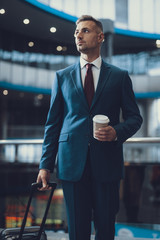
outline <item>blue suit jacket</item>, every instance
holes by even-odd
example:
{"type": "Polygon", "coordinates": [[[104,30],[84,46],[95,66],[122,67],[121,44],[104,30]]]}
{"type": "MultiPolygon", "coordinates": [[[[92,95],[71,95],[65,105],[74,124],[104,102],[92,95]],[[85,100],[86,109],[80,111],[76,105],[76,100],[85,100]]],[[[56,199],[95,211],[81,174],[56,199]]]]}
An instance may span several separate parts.
{"type": "Polygon", "coordinates": [[[112,181],[121,179],[123,175],[123,158],[122,145],[124,141],[131,136],[140,128],[142,121],[132,88],[132,84],[127,72],[116,67],[108,64],[103,61],[102,62],[98,86],[90,109],[85,97],[81,80],[80,63],[70,66],[65,69],[56,72],[56,75],[53,84],[50,107],[46,123],[44,141],[42,151],[42,157],[40,163],[40,169],[44,168],[53,171],[55,164],[55,160],[57,155],[57,170],[58,178],[70,181],[76,181],[80,179],[82,175],[87,157],[88,145],[90,145],[90,155],[92,171],[95,178],[101,181],[112,181]],[[93,125],[92,118],[97,114],[103,114],[108,116],[110,120],[110,125],[114,127],[117,133],[117,141],[109,142],[101,142],[93,138],[93,125]],[[122,111],[124,121],[120,123],[120,108],[122,111]]]}

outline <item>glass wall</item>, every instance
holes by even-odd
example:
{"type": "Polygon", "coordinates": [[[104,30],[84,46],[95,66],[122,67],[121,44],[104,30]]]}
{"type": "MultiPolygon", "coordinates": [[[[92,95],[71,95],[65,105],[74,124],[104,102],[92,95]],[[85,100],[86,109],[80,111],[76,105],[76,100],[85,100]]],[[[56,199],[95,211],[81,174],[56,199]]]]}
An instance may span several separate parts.
{"type": "MultiPolygon", "coordinates": [[[[79,58],[79,56],[73,56],[69,55],[65,56],[61,55],[46,54],[36,53],[22,53],[17,51],[13,51],[11,52],[0,49],[0,60],[7,62],[20,64],[21,65],[36,67],[43,69],[56,70],[63,68],[75,63],[79,58]]],[[[121,68],[126,69],[129,73],[130,74],[136,75],[143,74],[151,74],[152,76],[156,75],[160,75],[160,50],[157,49],[156,51],[152,52],[142,52],[135,54],[125,54],[112,56],[112,64],[113,64],[121,68]]],[[[9,74],[9,71],[4,71],[1,66],[0,73],[1,73],[0,77],[1,79],[4,73],[9,74]]],[[[106,60],[107,62],[107,57],[106,60]]]]}

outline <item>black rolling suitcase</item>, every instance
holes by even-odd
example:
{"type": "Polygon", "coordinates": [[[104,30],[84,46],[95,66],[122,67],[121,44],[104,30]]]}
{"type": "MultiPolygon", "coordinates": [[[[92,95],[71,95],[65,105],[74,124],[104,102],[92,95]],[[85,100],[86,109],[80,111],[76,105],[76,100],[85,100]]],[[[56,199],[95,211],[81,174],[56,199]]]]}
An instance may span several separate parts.
{"type": "Polygon", "coordinates": [[[44,230],[45,220],[46,222],[47,215],[50,205],[54,191],[57,185],[56,183],[49,183],[49,185],[51,188],[50,194],[49,197],[44,214],[41,225],[39,226],[25,227],[26,222],[28,214],[32,199],[33,194],[35,190],[41,186],[41,184],[36,183],[32,183],[31,188],[30,194],[27,205],[21,228],[12,228],[0,229],[0,240],[46,240],[47,238],[47,236],[44,230]]]}

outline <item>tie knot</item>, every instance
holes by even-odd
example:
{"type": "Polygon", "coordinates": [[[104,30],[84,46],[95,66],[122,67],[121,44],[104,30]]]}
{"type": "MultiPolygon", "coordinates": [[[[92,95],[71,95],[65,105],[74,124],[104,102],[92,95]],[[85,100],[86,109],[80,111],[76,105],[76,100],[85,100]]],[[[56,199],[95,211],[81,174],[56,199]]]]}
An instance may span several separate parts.
{"type": "Polygon", "coordinates": [[[93,64],[88,63],[87,62],[86,67],[87,70],[92,68],[93,64]]]}

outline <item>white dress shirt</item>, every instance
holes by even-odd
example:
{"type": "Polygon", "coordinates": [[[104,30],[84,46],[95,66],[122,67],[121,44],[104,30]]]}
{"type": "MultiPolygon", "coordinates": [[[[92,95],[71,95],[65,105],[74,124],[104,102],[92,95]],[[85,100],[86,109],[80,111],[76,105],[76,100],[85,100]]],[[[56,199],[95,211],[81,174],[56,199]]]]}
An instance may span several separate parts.
{"type": "MultiPolygon", "coordinates": [[[[100,72],[102,61],[102,59],[100,55],[97,59],[92,62],[89,63],[95,65],[93,66],[92,67],[92,71],[94,84],[95,92],[98,84],[98,83],[100,72]]],[[[86,65],[88,62],[81,57],[80,56],[80,60],[81,74],[82,84],[84,88],[84,84],[86,72],[86,65]]]]}

